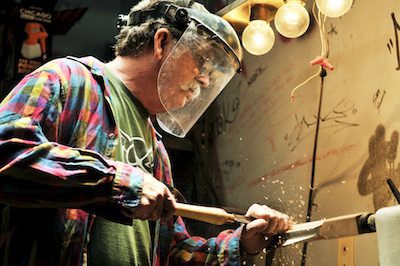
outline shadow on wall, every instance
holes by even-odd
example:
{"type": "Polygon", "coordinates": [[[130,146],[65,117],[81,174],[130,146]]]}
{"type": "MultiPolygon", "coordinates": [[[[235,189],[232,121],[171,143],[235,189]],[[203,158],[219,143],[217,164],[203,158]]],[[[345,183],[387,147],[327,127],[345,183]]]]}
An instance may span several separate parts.
{"type": "Polygon", "coordinates": [[[389,141],[386,141],[386,128],[382,125],[378,125],[374,133],[369,140],[369,156],[363,166],[359,175],[358,184],[358,190],[361,196],[366,196],[372,193],[374,206],[375,210],[385,207],[390,206],[394,204],[394,198],[390,189],[387,183],[387,179],[391,179],[398,188],[400,181],[400,163],[395,167],[394,163],[397,155],[397,150],[399,139],[399,133],[397,130],[393,131],[389,141]]]}

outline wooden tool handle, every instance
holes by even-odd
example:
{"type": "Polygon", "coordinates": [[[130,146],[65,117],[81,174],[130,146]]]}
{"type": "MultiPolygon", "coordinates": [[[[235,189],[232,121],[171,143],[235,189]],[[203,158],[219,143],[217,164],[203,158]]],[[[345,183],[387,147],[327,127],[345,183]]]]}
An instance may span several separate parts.
{"type": "Polygon", "coordinates": [[[228,213],[224,210],[220,208],[212,207],[208,207],[192,205],[189,204],[177,203],[177,207],[174,215],[192,219],[212,224],[218,225],[222,225],[228,222],[234,222],[234,215],[228,213]]]}

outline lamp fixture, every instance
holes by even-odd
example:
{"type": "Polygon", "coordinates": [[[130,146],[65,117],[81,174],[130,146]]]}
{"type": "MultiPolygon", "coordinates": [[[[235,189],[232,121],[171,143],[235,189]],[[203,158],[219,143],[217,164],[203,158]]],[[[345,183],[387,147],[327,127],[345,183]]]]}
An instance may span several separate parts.
{"type": "MultiPolygon", "coordinates": [[[[216,13],[223,17],[232,24],[239,34],[242,33],[242,43],[245,49],[250,53],[256,55],[261,55],[266,53],[271,50],[275,42],[275,35],[270,25],[270,21],[274,20],[274,24],[277,31],[286,38],[296,38],[302,36],[308,29],[310,22],[310,16],[308,12],[305,8],[305,2],[308,0],[235,0],[216,13]]],[[[352,5],[354,0],[315,0],[313,10],[315,5],[318,7],[319,13],[323,17],[338,17],[343,15],[349,11],[352,5]]],[[[314,12],[313,13],[316,20],[317,18],[314,12]]]]}
{"type": "Polygon", "coordinates": [[[307,11],[304,7],[305,4],[303,0],[286,0],[286,3],[281,7],[277,10],[275,17],[274,22],[276,29],[279,33],[285,37],[290,38],[295,38],[299,37],[304,34],[307,30],[309,26],[310,22],[310,17],[307,11]]]}
{"type": "Polygon", "coordinates": [[[261,55],[266,53],[271,50],[274,44],[275,40],[275,35],[270,25],[270,20],[272,20],[272,12],[277,9],[273,7],[266,4],[256,4],[251,7],[250,16],[250,21],[248,25],[244,30],[242,36],[242,42],[245,49],[250,53],[256,55],[261,55]]]}

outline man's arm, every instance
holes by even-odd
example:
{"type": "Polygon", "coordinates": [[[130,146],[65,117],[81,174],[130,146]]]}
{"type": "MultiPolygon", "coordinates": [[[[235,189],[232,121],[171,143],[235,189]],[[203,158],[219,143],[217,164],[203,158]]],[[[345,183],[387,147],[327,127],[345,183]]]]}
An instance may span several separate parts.
{"type": "Polygon", "coordinates": [[[128,206],[136,206],[139,200],[143,174],[136,169],[131,169],[125,165],[107,159],[92,151],[73,148],[54,142],[49,141],[45,133],[49,131],[57,132],[60,121],[61,104],[60,100],[61,84],[57,74],[45,71],[38,71],[24,78],[0,105],[0,164],[2,200],[8,203],[28,207],[77,207],[101,201],[113,200],[122,204],[129,194],[130,200],[124,203],[128,206]]]}
{"type": "Polygon", "coordinates": [[[191,237],[188,233],[182,220],[179,216],[174,225],[174,233],[169,256],[169,261],[171,265],[175,265],[188,263],[191,265],[212,265],[216,264],[221,265],[241,265],[243,254],[257,254],[270,245],[273,236],[289,229],[292,223],[289,217],[264,205],[253,204],[249,209],[246,215],[255,218],[252,222],[235,230],[227,230],[223,231],[213,238],[207,239],[199,237],[191,237]]]}
{"type": "MultiPolygon", "coordinates": [[[[241,228],[234,230],[225,230],[221,232],[215,237],[207,239],[197,236],[190,236],[181,217],[178,217],[173,227],[173,233],[171,245],[169,250],[168,259],[169,265],[240,265],[240,242],[241,228]]],[[[160,246],[164,246],[162,242],[160,246]]]]}
{"type": "Polygon", "coordinates": [[[119,162],[111,160],[91,150],[74,148],[49,140],[47,134],[58,136],[62,110],[61,97],[62,86],[66,86],[60,79],[59,74],[54,71],[37,71],[24,78],[0,105],[0,185],[1,201],[10,205],[28,207],[83,208],[87,206],[110,206],[116,209],[128,211],[125,215],[132,217],[151,217],[153,211],[160,213],[160,204],[164,207],[163,200],[170,198],[169,190],[162,186],[156,191],[149,189],[156,180],[138,168],[119,162]]]}

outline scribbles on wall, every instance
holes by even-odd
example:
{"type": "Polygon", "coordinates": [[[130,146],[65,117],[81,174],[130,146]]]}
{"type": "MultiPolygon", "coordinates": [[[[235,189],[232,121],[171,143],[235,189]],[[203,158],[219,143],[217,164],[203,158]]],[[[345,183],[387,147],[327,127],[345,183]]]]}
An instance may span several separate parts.
{"type": "Polygon", "coordinates": [[[390,55],[392,52],[392,48],[394,47],[393,40],[391,39],[389,39],[389,43],[387,43],[387,45],[390,55]]]}
{"type": "Polygon", "coordinates": [[[386,128],[382,125],[378,125],[373,136],[372,135],[369,141],[369,155],[360,172],[358,182],[358,190],[361,196],[365,196],[372,194],[373,198],[373,202],[375,210],[391,205],[393,205],[393,197],[386,180],[390,178],[398,187],[400,178],[400,163],[396,168],[394,164],[397,154],[397,150],[399,139],[399,132],[396,130],[392,132],[390,140],[386,142],[386,128]]]}
{"type": "Polygon", "coordinates": [[[239,97],[237,97],[229,101],[224,102],[219,105],[218,104],[218,109],[222,111],[223,112],[219,114],[217,118],[216,125],[215,130],[216,128],[216,135],[218,135],[226,133],[227,128],[227,124],[232,124],[236,120],[238,113],[240,105],[240,101],[239,97]]]}
{"type": "Polygon", "coordinates": [[[400,26],[397,21],[394,13],[391,13],[391,15],[393,23],[395,35],[395,43],[394,45],[392,39],[389,39],[389,43],[387,45],[388,48],[390,53],[392,53],[392,48],[394,48],[396,49],[397,62],[396,70],[400,70],[400,57],[399,44],[399,40],[398,31],[400,31],[400,26]],[[395,47],[394,46],[395,44],[395,47]]]}
{"type": "Polygon", "coordinates": [[[223,91],[224,101],[216,101],[212,112],[210,121],[212,130],[214,136],[219,136],[219,135],[227,133],[229,129],[228,125],[235,122],[239,112],[240,106],[240,98],[242,85],[243,83],[241,79],[237,84],[230,85],[235,88],[229,88],[229,91],[223,91]]]}
{"type": "Polygon", "coordinates": [[[228,125],[234,123],[238,115],[240,106],[240,92],[243,84],[246,88],[246,89],[254,84],[258,79],[266,70],[267,68],[262,65],[255,69],[248,80],[244,82],[241,79],[236,86],[234,84],[235,90],[233,94],[226,95],[225,100],[220,102],[216,107],[216,114],[214,119],[213,117],[212,125],[213,131],[215,136],[219,136],[219,135],[227,133],[228,125]]]}
{"type": "Polygon", "coordinates": [[[248,81],[247,84],[249,87],[257,80],[259,76],[263,74],[267,68],[261,65],[262,66],[257,67],[255,71],[251,76],[248,81]]]}
{"type": "Polygon", "coordinates": [[[233,171],[240,168],[241,164],[240,162],[233,160],[225,160],[222,164],[222,172],[226,175],[228,175],[233,171]]]}
{"type": "Polygon", "coordinates": [[[380,112],[381,106],[383,102],[386,92],[386,90],[383,90],[383,93],[382,91],[378,89],[373,95],[373,99],[372,104],[373,102],[374,108],[378,111],[378,115],[380,112]]]}
{"type": "MultiPolygon", "coordinates": [[[[347,128],[359,126],[359,124],[351,121],[351,120],[356,114],[358,110],[356,107],[354,102],[343,99],[334,106],[334,107],[327,111],[321,116],[320,121],[321,125],[320,130],[327,129],[332,130],[331,135],[336,133],[342,130],[347,128]]],[[[284,138],[292,151],[294,151],[299,144],[307,137],[311,135],[315,130],[316,116],[309,118],[304,115],[300,117],[298,114],[295,114],[295,118],[296,124],[290,132],[285,134],[284,138]]]]}
{"type": "Polygon", "coordinates": [[[338,31],[337,31],[335,26],[331,23],[330,24],[330,28],[328,32],[326,33],[330,36],[339,34],[338,33],[338,31]]]}

